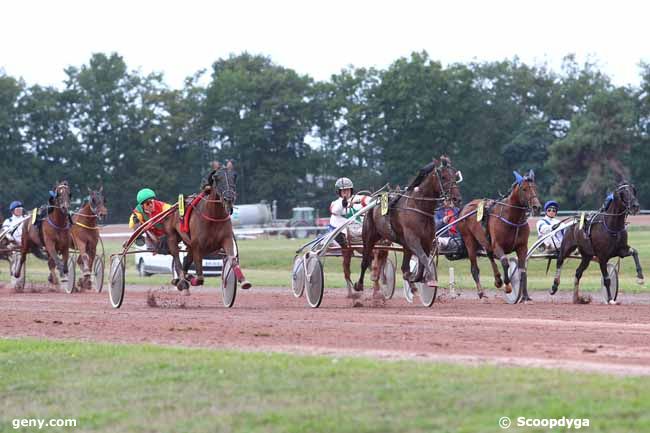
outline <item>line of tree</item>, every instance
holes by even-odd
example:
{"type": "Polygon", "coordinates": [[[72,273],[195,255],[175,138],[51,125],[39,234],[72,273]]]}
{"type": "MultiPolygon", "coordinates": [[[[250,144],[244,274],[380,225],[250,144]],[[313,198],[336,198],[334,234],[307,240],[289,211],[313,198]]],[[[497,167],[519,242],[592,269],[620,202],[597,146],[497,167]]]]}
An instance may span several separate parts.
{"type": "Polygon", "coordinates": [[[618,87],[592,63],[579,64],[573,56],[567,56],[559,73],[543,65],[528,66],[517,59],[444,66],[421,51],[397,60],[385,70],[350,67],[322,82],[274,63],[267,57],[245,53],[216,60],[209,75],[203,70],[188,78],[180,90],[166,86],[163,75],[130,71],[120,54],[94,54],[86,65],[66,68],[67,79],[60,88],[31,85],[0,71],[0,205],[4,209],[14,199],[22,199],[29,208],[42,204],[55,180],[67,178],[77,198],[103,183],[111,212],[110,222],[124,221],[133,206],[138,188],[153,187],[162,199],[172,200],[180,193],[196,192],[211,160],[234,159],[238,174],[238,203],[278,200],[280,213],[286,215],[294,205],[310,205],[324,209],[333,196],[333,181],[342,175],[353,179],[358,189],[375,190],[387,183],[404,186],[420,167],[441,154],[449,155],[466,179],[462,186],[464,198],[495,197],[509,189],[513,170],[535,170],[541,199],[555,198],[566,208],[581,209],[598,207],[607,191],[621,178],[635,182],[642,206],[650,206],[650,148],[648,138],[650,114],[650,65],[640,63],[641,86],[618,87]]]}

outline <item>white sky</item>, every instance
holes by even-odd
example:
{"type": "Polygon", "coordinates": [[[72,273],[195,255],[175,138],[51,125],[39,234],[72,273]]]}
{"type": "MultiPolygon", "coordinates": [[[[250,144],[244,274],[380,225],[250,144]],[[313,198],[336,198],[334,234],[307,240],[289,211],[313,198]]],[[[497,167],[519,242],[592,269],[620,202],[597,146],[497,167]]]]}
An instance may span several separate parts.
{"type": "Polygon", "coordinates": [[[124,57],[129,69],[138,69],[144,73],[163,72],[170,87],[181,87],[185,77],[210,66],[218,58],[245,51],[270,56],[275,63],[324,81],[348,65],[385,68],[397,59],[416,51],[426,50],[432,59],[447,63],[507,59],[516,55],[529,64],[547,62],[557,70],[564,55],[575,52],[581,62],[590,56],[598,60],[600,67],[619,85],[639,83],[638,64],[640,60],[650,61],[649,4],[642,1],[562,0],[528,1],[524,0],[442,1],[295,0],[225,1],[169,0],[6,0],[0,7],[0,68],[11,76],[24,78],[28,84],[63,85],[65,66],[87,64],[91,54],[116,52],[124,57]]]}

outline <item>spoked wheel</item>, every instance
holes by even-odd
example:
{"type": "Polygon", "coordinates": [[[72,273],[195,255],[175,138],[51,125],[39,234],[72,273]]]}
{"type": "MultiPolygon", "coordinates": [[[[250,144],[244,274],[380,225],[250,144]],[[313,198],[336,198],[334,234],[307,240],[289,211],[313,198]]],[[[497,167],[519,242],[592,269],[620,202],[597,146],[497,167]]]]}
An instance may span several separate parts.
{"type": "Polygon", "coordinates": [[[392,298],[394,294],[395,289],[396,271],[394,262],[388,257],[383,267],[382,267],[379,279],[380,288],[384,299],[388,300],[392,298]]]}
{"type": "MultiPolygon", "coordinates": [[[[618,268],[615,264],[609,263],[607,265],[608,276],[610,280],[610,292],[612,301],[617,301],[619,281],[618,280],[618,268]]],[[[610,300],[608,298],[607,290],[605,286],[604,280],[601,275],[601,292],[604,303],[609,303],[610,300]]]]}
{"type": "Polygon", "coordinates": [[[310,254],[306,257],[305,264],[305,279],[306,295],[308,303],[312,308],[318,308],[320,305],[322,300],[324,289],[324,280],[323,267],[319,257],[314,254],[310,254]]]}
{"type": "Polygon", "coordinates": [[[76,288],[76,261],[77,257],[76,254],[70,254],[68,258],[67,264],[68,268],[68,280],[64,282],[63,286],[66,293],[70,294],[74,292],[76,288]]]}
{"type": "Polygon", "coordinates": [[[504,293],[506,301],[510,304],[514,304],[518,303],[521,299],[521,275],[519,271],[518,264],[518,259],[514,257],[510,257],[508,260],[509,265],[508,270],[508,275],[511,282],[512,291],[509,293],[504,293]]]}
{"type": "MultiPolygon", "coordinates": [[[[431,307],[435,301],[437,293],[438,286],[431,287],[426,283],[417,283],[419,284],[418,288],[422,305],[426,307],[431,307]]],[[[434,256],[429,256],[427,267],[432,270],[434,274],[433,279],[437,282],[437,273],[434,260],[434,256]]]]}
{"type": "Polygon", "coordinates": [[[291,277],[291,286],[293,294],[297,299],[302,296],[304,292],[305,286],[305,275],[304,264],[302,255],[296,255],[294,258],[291,277]]]}
{"type": "Polygon", "coordinates": [[[101,293],[103,288],[104,278],[104,260],[103,256],[95,256],[92,266],[91,283],[92,287],[97,293],[101,293]]]}
{"type": "Polygon", "coordinates": [[[23,292],[25,285],[25,277],[26,269],[27,262],[24,263],[19,277],[17,279],[14,275],[17,268],[20,262],[21,254],[18,252],[13,252],[10,257],[10,262],[11,284],[16,292],[23,292]]]}
{"type": "Polygon", "coordinates": [[[120,308],[123,302],[125,285],[125,256],[117,254],[111,257],[110,270],[109,279],[110,277],[109,296],[111,304],[114,308],[120,308]]]}
{"type": "Polygon", "coordinates": [[[232,307],[235,301],[237,289],[237,281],[235,273],[232,266],[232,260],[227,257],[224,259],[224,263],[222,273],[222,298],[224,306],[228,308],[232,307]]]}
{"type": "MultiPolygon", "coordinates": [[[[413,303],[413,291],[417,292],[420,298],[422,305],[426,307],[431,307],[435,301],[437,294],[437,286],[433,287],[429,287],[426,283],[420,282],[405,282],[411,286],[407,294],[407,290],[405,287],[405,297],[409,303],[413,303]]],[[[410,262],[411,273],[413,274],[418,272],[419,262],[417,258],[413,257],[410,262]]],[[[429,259],[429,266],[433,266],[433,258],[432,255],[429,259]]],[[[431,268],[435,271],[435,268],[431,268]]]]}
{"type": "MultiPolygon", "coordinates": [[[[409,303],[413,303],[413,292],[411,287],[411,283],[405,279],[403,279],[403,284],[404,296],[405,300],[409,303]]],[[[412,275],[417,269],[418,263],[417,258],[412,257],[409,263],[410,270],[412,275]]]]}

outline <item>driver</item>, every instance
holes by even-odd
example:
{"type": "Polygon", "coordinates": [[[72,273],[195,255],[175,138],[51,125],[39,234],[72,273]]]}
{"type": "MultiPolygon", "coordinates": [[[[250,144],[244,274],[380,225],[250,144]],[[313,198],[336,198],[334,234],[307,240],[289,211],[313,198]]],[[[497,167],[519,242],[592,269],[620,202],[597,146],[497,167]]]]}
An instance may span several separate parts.
{"type": "MultiPolygon", "coordinates": [[[[562,221],[556,217],[559,209],[559,205],[555,200],[550,200],[545,203],[544,208],[545,216],[538,220],[536,226],[538,234],[538,238],[542,238],[552,231],[562,221]]],[[[563,232],[559,231],[554,235],[546,239],[543,244],[543,249],[552,252],[557,251],[561,245],[563,237],[563,232]]]]}
{"type": "MultiPolygon", "coordinates": [[[[143,188],[137,194],[137,205],[133,210],[129,222],[129,226],[132,230],[136,228],[153,217],[171,208],[171,205],[165,202],[157,200],[155,192],[149,188],[143,188]]],[[[169,254],[167,242],[167,237],[164,231],[162,222],[151,227],[145,234],[145,241],[148,249],[154,250],[156,253],[165,254],[169,254]]]]}

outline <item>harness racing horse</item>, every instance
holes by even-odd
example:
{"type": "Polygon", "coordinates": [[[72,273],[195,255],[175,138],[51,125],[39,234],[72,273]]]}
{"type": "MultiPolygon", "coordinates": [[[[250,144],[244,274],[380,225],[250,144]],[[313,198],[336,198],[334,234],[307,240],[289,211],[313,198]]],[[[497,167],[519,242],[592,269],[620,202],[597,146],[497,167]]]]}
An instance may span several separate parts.
{"type": "Polygon", "coordinates": [[[68,181],[61,181],[54,187],[53,196],[50,198],[46,218],[38,224],[32,224],[30,220],[26,220],[23,226],[20,261],[13,276],[19,279],[28,252],[33,252],[44,246],[48,257],[48,266],[50,273],[48,280],[57,290],[61,287],[55,271],[58,265],[62,270],[62,282],[68,281],[68,270],[70,218],[69,211],[71,196],[68,181]],[[62,262],[58,255],[62,255],[62,262]]]}
{"type": "Polygon", "coordinates": [[[495,285],[499,289],[505,284],[505,292],[510,293],[512,288],[508,271],[508,262],[506,254],[516,251],[521,278],[522,301],[530,301],[527,291],[526,260],[530,228],[527,219],[531,211],[534,215],[538,215],[541,205],[537,195],[534,173],[531,169],[525,177],[514,171],[515,181],[508,196],[501,200],[492,200],[476,199],[464,206],[459,215],[459,221],[457,225],[465,244],[471,265],[471,272],[476,285],[479,298],[486,297],[480,282],[480,272],[477,262],[477,256],[480,246],[484,249],[493,269],[495,285]],[[494,259],[496,257],[501,262],[504,272],[504,281],[502,278],[494,259]],[[469,217],[462,219],[465,215],[476,213],[478,218],[469,217]]]}
{"type": "Polygon", "coordinates": [[[105,217],[108,212],[106,206],[106,201],[103,194],[103,186],[97,191],[88,189],[89,195],[88,199],[79,211],[73,214],[72,219],[73,224],[70,230],[70,248],[76,248],[79,252],[79,256],[77,262],[83,272],[83,278],[78,286],[84,289],[89,289],[91,284],[91,270],[96,254],[97,245],[99,241],[99,231],[98,220],[105,217]]]}
{"type": "Polygon", "coordinates": [[[173,257],[173,265],[179,278],[172,281],[180,291],[189,291],[190,281],[193,286],[203,285],[204,280],[202,266],[202,257],[224,250],[228,260],[231,261],[233,270],[237,279],[241,284],[242,289],[248,289],[252,286],[245,278],[239,266],[235,248],[234,235],[230,216],[236,196],[235,185],[235,172],[231,165],[214,170],[208,179],[209,193],[201,195],[189,217],[188,232],[181,230],[182,219],[177,210],[165,220],[164,227],[167,235],[170,253],[173,257]],[[181,266],[179,255],[179,243],[181,239],[187,247],[187,253],[181,266]],[[188,281],[187,273],[193,261],[196,268],[196,276],[188,281]]]}
{"type": "Polygon", "coordinates": [[[627,182],[623,182],[617,186],[613,194],[613,198],[604,209],[591,217],[584,228],[577,224],[567,228],[558,254],[556,273],[551,290],[552,295],[557,292],[560,282],[561,269],[565,259],[577,248],[581,256],[581,262],[575,272],[573,303],[589,303],[591,298],[585,298],[579,295],[579,284],[583,273],[589,265],[593,257],[597,258],[607,293],[608,303],[614,304],[615,300],[610,291],[610,278],[608,274],[607,265],[609,259],[615,257],[625,258],[631,255],[635,262],[637,274],[637,283],[644,284],[644,278],[637,251],[628,245],[628,236],[626,228],[626,219],[629,214],[638,214],[640,207],[636,195],[636,188],[627,182]]]}
{"type": "MultiPolygon", "coordinates": [[[[434,212],[438,204],[446,198],[451,198],[455,204],[460,204],[462,200],[458,185],[460,172],[454,169],[448,156],[441,156],[439,160],[435,159],[423,168],[405,191],[392,196],[387,212],[384,216],[379,205],[365,215],[362,234],[363,244],[363,252],[360,275],[354,287],[355,291],[362,291],[365,272],[371,264],[375,244],[383,239],[400,244],[404,249],[401,269],[405,279],[410,282],[420,282],[425,280],[429,286],[437,286],[435,271],[429,267],[429,257],[435,238],[434,212]],[[410,268],[410,261],[413,254],[417,257],[419,264],[416,274],[412,275],[410,268]]],[[[378,255],[373,266],[373,298],[382,298],[379,292],[379,282],[374,271],[382,267],[387,255],[378,255]]]]}

